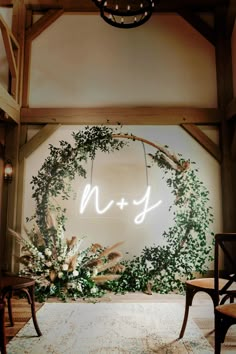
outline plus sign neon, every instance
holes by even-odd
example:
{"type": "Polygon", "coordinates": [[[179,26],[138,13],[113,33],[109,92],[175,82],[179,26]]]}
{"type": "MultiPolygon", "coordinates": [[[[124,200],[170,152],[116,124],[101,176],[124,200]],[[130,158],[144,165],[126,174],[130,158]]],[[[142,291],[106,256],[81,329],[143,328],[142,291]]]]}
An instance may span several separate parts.
{"type": "Polygon", "coordinates": [[[123,210],[126,205],[127,207],[128,203],[129,202],[126,202],[124,198],[121,198],[121,200],[115,204],[120,207],[121,210],[123,210]]]}

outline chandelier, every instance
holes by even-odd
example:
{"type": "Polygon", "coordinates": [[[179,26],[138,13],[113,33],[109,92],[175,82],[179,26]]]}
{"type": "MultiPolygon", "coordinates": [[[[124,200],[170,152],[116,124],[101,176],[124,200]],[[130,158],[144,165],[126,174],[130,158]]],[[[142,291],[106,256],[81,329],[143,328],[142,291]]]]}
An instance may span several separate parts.
{"type": "Polygon", "coordinates": [[[145,23],[151,16],[153,11],[154,5],[154,0],[130,0],[126,1],[122,0],[121,1],[117,0],[92,0],[99,9],[101,17],[109,24],[115,27],[122,28],[132,28],[137,27],[145,23]]]}

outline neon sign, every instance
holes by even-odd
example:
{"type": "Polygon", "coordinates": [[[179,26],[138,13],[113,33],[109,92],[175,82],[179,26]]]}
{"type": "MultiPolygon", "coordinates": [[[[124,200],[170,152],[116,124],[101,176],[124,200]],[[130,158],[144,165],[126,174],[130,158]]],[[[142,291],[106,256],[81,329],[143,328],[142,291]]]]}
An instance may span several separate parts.
{"type": "MultiPolygon", "coordinates": [[[[104,208],[100,208],[99,197],[99,186],[93,186],[93,187],[89,184],[87,184],[83,192],[80,205],[80,214],[84,213],[90,199],[94,196],[95,205],[95,209],[98,214],[103,214],[109,210],[114,204],[114,200],[110,200],[104,208]]],[[[139,200],[132,200],[132,204],[136,206],[143,205],[143,210],[135,217],[134,222],[137,224],[141,224],[144,220],[147,214],[152,210],[160,206],[163,200],[160,200],[156,203],[150,206],[149,204],[150,200],[151,186],[148,186],[146,192],[143,197],[139,200]]],[[[122,210],[129,205],[128,201],[123,197],[119,200],[121,201],[116,202],[116,206],[122,210]]]]}

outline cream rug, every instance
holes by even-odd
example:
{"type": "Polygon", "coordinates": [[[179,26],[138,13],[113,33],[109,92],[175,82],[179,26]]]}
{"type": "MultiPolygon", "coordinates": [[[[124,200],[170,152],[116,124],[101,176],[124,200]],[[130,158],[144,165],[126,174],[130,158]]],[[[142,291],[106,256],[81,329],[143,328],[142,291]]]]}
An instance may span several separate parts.
{"type": "Polygon", "coordinates": [[[213,349],[204,337],[195,323],[189,318],[185,336],[183,340],[177,340],[183,318],[184,307],[180,304],[165,303],[69,303],[46,303],[37,313],[38,322],[43,335],[37,338],[31,320],[19,331],[17,337],[11,340],[7,347],[7,354],[114,354],[147,354],[151,353],[170,354],[184,354],[188,353],[201,354],[213,353],[213,349]]]}

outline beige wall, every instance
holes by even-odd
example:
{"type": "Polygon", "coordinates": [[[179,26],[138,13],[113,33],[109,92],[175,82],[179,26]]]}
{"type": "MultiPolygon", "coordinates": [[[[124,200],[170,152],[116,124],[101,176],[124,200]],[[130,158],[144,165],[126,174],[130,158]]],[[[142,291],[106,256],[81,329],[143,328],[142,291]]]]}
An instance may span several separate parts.
{"type": "Polygon", "coordinates": [[[61,17],[34,41],[32,55],[30,105],[36,107],[66,107],[124,105],[178,105],[202,107],[216,107],[217,103],[216,95],[215,48],[177,14],[161,14],[155,15],[144,25],[138,28],[124,31],[108,25],[97,15],[82,15],[68,14],[61,17]]]}

